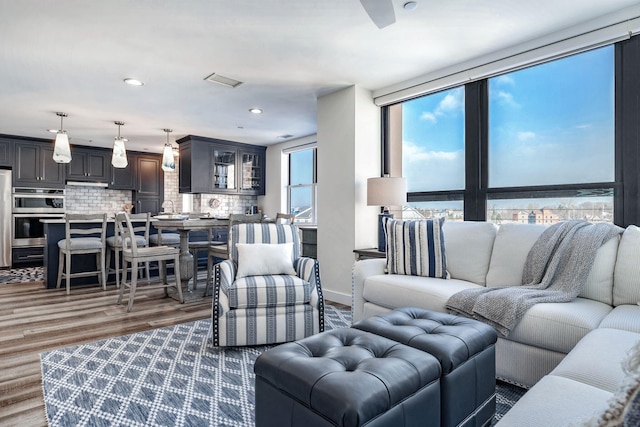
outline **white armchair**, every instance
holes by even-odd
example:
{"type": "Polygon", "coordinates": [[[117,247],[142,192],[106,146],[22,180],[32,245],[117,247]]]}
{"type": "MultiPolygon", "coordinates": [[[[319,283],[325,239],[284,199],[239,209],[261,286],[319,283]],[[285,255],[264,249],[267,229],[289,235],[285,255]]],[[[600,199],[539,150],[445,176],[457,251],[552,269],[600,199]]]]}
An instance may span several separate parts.
{"type": "Polygon", "coordinates": [[[297,227],[290,224],[256,223],[244,223],[231,226],[228,240],[230,258],[214,265],[214,276],[212,317],[214,346],[237,346],[271,344],[296,340],[324,331],[324,304],[320,280],[318,260],[300,256],[300,241],[297,227]]]}

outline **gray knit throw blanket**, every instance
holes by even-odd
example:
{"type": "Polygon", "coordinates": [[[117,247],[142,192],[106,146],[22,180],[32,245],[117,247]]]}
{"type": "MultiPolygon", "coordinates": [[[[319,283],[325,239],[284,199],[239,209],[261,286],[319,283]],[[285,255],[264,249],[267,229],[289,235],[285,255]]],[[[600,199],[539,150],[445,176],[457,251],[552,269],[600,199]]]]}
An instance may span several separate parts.
{"type": "Polygon", "coordinates": [[[552,225],[545,230],[537,240],[528,254],[524,268],[521,286],[467,289],[452,295],[447,302],[446,308],[452,313],[480,320],[494,327],[501,336],[506,337],[517,324],[528,309],[538,303],[558,303],[572,301],[579,295],[588,277],[598,249],[606,242],[624,231],[621,227],[606,223],[591,224],[582,220],[571,220],[552,225]]]}

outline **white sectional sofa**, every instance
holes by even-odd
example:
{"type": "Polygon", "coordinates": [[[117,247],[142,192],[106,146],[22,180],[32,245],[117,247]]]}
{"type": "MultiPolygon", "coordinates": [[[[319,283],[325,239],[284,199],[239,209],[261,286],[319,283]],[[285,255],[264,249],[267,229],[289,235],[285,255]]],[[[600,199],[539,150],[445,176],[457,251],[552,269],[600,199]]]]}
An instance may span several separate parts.
{"type": "MultiPolygon", "coordinates": [[[[496,349],[496,370],[498,378],[527,387],[534,386],[507,416],[501,426],[557,426],[568,425],[604,409],[624,376],[620,363],[628,351],[640,338],[640,228],[630,225],[620,237],[610,240],[599,249],[589,276],[579,297],[570,303],[547,303],[534,305],[506,338],[499,338],[496,349]],[[545,410],[545,403],[552,403],[559,407],[549,411],[545,410]]],[[[527,254],[545,227],[540,225],[507,223],[500,226],[484,222],[445,222],[443,228],[448,279],[387,274],[385,259],[370,259],[355,262],[353,273],[353,322],[399,307],[412,306],[443,312],[448,298],[460,290],[483,286],[516,286],[520,284],[527,254]]]]}

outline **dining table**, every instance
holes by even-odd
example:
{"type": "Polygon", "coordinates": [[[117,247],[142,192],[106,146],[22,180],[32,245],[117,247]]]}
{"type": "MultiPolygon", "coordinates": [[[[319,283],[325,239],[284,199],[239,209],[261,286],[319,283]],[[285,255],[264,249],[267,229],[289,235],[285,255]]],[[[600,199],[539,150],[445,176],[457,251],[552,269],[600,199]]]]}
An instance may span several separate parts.
{"type": "Polygon", "coordinates": [[[180,270],[180,279],[183,290],[187,290],[184,294],[185,302],[201,300],[206,292],[206,288],[198,291],[196,285],[197,278],[194,279],[193,286],[190,286],[190,282],[193,277],[193,268],[194,258],[189,249],[189,233],[193,230],[206,230],[217,227],[228,227],[228,219],[203,216],[204,217],[195,217],[175,215],[158,215],[154,217],[153,225],[159,232],[159,244],[162,244],[162,230],[171,230],[178,231],[180,238],[180,252],[179,256],[180,270]]]}

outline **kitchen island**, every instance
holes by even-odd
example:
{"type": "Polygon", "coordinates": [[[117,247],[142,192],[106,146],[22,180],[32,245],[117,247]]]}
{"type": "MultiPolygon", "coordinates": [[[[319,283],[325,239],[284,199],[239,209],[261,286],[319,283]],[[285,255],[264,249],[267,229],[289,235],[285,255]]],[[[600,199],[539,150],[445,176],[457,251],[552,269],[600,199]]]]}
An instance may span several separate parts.
{"type": "MultiPolygon", "coordinates": [[[[65,219],[43,219],[45,239],[43,267],[44,267],[44,283],[47,288],[56,288],[58,271],[59,254],[58,241],[65,239],[65,219]]],[[[86,255],[74,255],[74,259],[72,263],[72,272],[96,269],[96,258],[94,254],[86,255]]],[[[96,279],[92,277],[80,277],[71,279],[71,286],[94,284],[98,285],[96,279]]],[[[107,220],[107,237],[115,235],[115,220],[112,218],[107,220]]],[[[206,239],[206,232],[191,232],[188,237],[189,240],[202,240],[206,239]]],[[[223,220],[219,220],[221,231],[226,237],[227,223],[223,220]]],[[[155,234],[159,231],[154,226],[156,220],[152,219],[150,230],[150,235],[155,234]]],[[[115,283],[115,275],[112,273],[107,276],[107,283],[115,283]]],[[[85,224],[75,224],[81,227],[90,228],[95,225],[88,222],[85,224]]],[[[157,268],[151,272],[152,277],[158,275],[157,268]]],[[[112,257],[112,266],[115,260],[114,257],[112,257]]],[[[170,231],[163,231],[163,235],[170,231]]]]}

